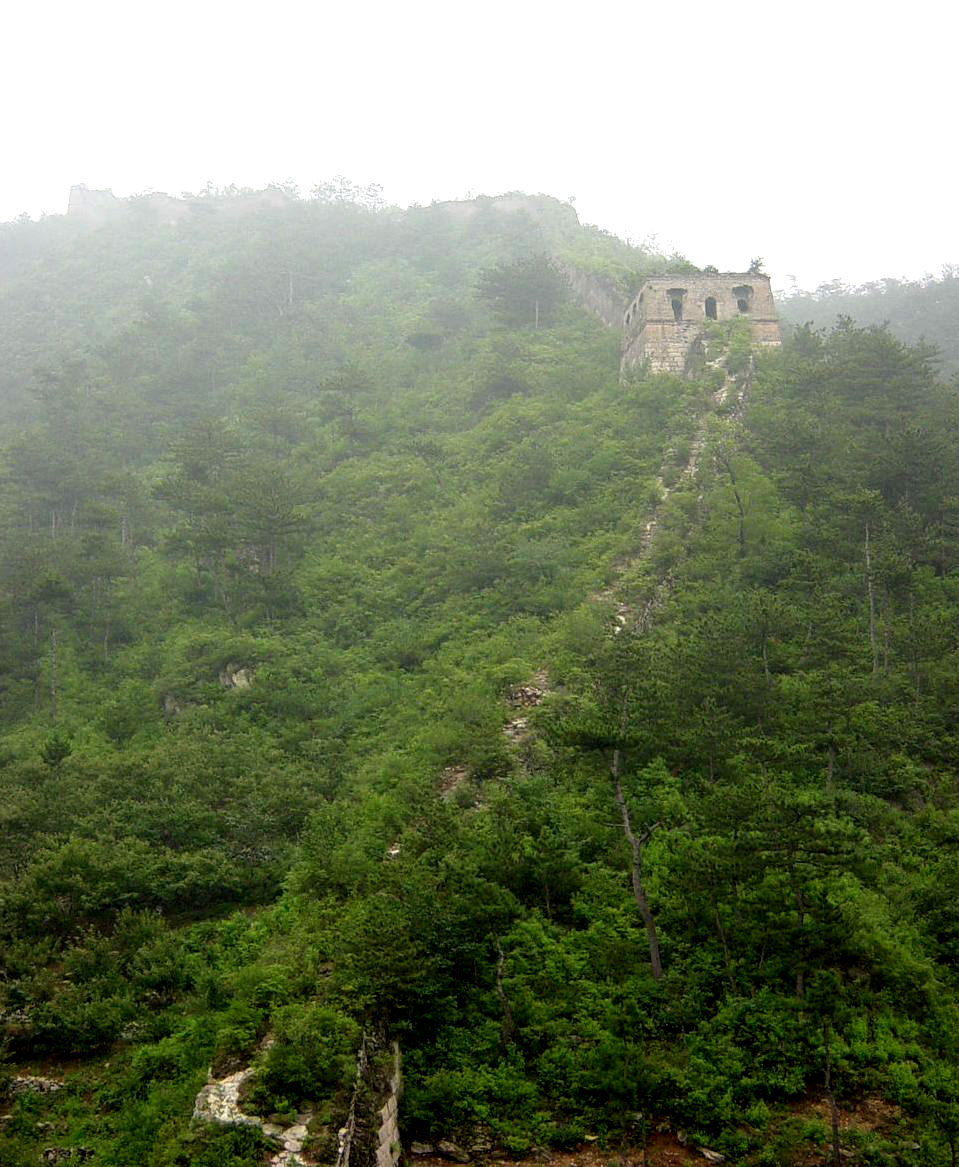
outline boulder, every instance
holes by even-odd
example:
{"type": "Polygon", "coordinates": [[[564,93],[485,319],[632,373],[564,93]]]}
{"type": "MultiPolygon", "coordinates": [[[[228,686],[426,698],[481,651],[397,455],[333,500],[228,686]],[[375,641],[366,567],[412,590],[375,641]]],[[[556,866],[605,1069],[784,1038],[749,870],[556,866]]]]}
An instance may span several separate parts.
{"type": "Polygon", "coordinates": [[[254,671],[252,667],[239,665],[235,663],[228,663],[219,673],[219,682],[222,687],[229,689],[247,689],[251,687],[254,679],[254,671]]]}
{"type": "Polygon", "coordinates": [[[441,1157],[455,1162],[464,1163],[470,1163],[470,1158],[469,1154],[455,1144],[448,1140],[442,1140],[437,1144],[436,1153],[441,1157]]]}

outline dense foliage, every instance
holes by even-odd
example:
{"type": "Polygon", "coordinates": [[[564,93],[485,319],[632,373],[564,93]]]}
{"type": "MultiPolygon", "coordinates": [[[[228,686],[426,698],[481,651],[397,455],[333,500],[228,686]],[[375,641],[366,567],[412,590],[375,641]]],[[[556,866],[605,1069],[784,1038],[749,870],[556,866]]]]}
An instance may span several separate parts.
{"type": "Polygon", "coordinates": [[[783,298],[780,305],[783,319],[796,325],[809,324],[819,328],[833,328],[839,319],[847,317],[860,325],[887,326],[900,340],[913,344],[925,341],[936,346],[942,369],[949,376],[959,373],[959,335],[956,328],[956,320],[959,313],[959,271],[954,264],[945,265],[938,277],[928,276],[920,280],[886,279],[853,288],[838,280],[822,285],[814,293],[795,292],[783,298]]]}
{"type": "Polygon", "coordinates": [[[96,1164],[258,1164],[265,1148],[257,1131],[190,1127],[193,1098],[208,1073],[241,1067],[272,1033],[252,1094],[264,1114],[314,1105],[329,1131],[341,1120],[360,1032],[385,1025],[404,1050],[403,1135],[480,1141],[516,1154],[591,1138],[641,1142],[666,1122],[737,1161],[797,1163],[829,1137],[810,1100],[841,1108],[879,1097],[895,1117],[881,1130],[843,1136],[861,1163],[944,1163],[959,1139],[959,803],[955,776],[959,755],[959,409],[922,349],[847,322],[827,336],[801,328],[782,351],[754,361],[733,335],[726,364],[750,383],[743,410],[714,404],[715,366],[699,381],[643,376],[619,383],[617,339],[572,304],[550,256],[608,275],[662,270],[676,263],[578,228],[567,209],[543,199],[395,212],[323,190],[284,209],[203,216],[169,227],[135,214],[98,227],[57,220],[7,226],[1,245],[6,403],[0,580],[4,848],[0,884],[0,1002],[11,1073],[67,1068],[63,1092],[19,1094],[0,1133],[3,1162],[33,1164],[40,1144],[89,1145],[96,1164]],[[512,692],[544,669],[550,691],[511,740],[503,732],[512,692]],[[616,577],[631,611],[655,615],[614,635],[608,584],[616,577]],[[659,528],[645,556],[631,560],[654,509],[659,528]],[[695,477],[681,475],[697,434],[706,438],[695,477]]]}

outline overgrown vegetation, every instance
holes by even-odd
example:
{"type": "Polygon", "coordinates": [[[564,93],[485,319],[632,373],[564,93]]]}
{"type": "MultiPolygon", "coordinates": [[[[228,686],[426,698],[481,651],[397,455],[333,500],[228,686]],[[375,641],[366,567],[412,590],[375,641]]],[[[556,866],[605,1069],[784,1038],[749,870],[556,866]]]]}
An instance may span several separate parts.
{"type": "MultiPolygon", "coordinates": [[[[812,1098],[836,1110],[880,1098],[891,1116],[880,1131],[843,1136],[845,1149],[867,1164],[947,1163],[959,1137],[957,682],[959,430],[955,388],[936,379],[926,350],[847,323],[828,335],[800,329],[781,353],[758,357],[744,413],[712,407],[715,379],[618,378],[617,341],[570,302],[548,258],[558,253],[595,270],[663,268],[671,262],[571,225],[568,210],[539,198],[522,207],[426,208],[401,214],[329,192],[279,211],[200,217],[169,228],[135,217],[92,229],[60,219],[5,227],[2,244],[6,401],[0,580],[4,848],[0,873],[0,999],[10,1071],[65,1074],[64,1091],[18,1094],[0,1131],[2,1162],[32,1165],[42,1145],[92,1147],[95,1165],[257,1164],[266,1150],[257,1131],[191,1128],[192,1102],[211,1065],[221,1074],[262,1059],[250,1098],[263,1113],[313,1108],[335,1129],[363,1028],[386,1025],[404,1049],[403,1135],[483,1144],[517,1154],[592,1138],[640,1143],[662,1122],[742,1163],[796,1163],[831,1141],[829,1125],[793,1113],[812,1098]],[[613,634],[608,602],[595,597],[634,550],[663,487],[672,491],[649,552],[620,582],[633,609],[661,597],[651,629],[613,634]],[[503,735],[509,691],[545,668],[551,689],[519,747],[503,735]],[[679,474],[705,418],[708,436],[695,480],[679,474]],[[465,778],[441,794],[446,768],[465,778]]],[[[752,368],[745,336],[715,331],[734,373],[752,368]]]]}

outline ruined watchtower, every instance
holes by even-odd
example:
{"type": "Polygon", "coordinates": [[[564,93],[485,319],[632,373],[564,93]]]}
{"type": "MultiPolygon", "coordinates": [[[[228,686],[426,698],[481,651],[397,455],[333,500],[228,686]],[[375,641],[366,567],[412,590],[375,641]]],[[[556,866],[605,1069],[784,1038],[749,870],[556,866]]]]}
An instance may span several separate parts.
{"type": "Polygon", "coordinates": [[[648,361],[652,371],[682,374],[686,369],[688,358],[702,335],[707,320],[726,321],[741,317],[748,318],[754,343],[761,346],[778,346],[781,342],[779,325],[768,276],[756,273],[701,273],[653,277],[647,280],[626,310],[624,317],[623,368],[628,369],[648,361]]]}

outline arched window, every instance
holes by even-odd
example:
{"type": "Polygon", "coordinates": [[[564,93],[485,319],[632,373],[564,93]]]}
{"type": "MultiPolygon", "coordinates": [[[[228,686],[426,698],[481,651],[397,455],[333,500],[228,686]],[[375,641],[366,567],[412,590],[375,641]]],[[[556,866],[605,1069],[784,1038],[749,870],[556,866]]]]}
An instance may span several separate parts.
{"type": "Polygon", "coordinates": [[[707,319],[717,320],[717,300],[713,297],[707,297],[705,300],[705,315],[707,319]]]}
{"type": "Polygon", "coordinates": [[[744,314],[749,312],[753,292],[753,288],[748,285],[742,285],[733,288],[733,294],[737,299],[737,305],[739,312],[744,314]]]}

